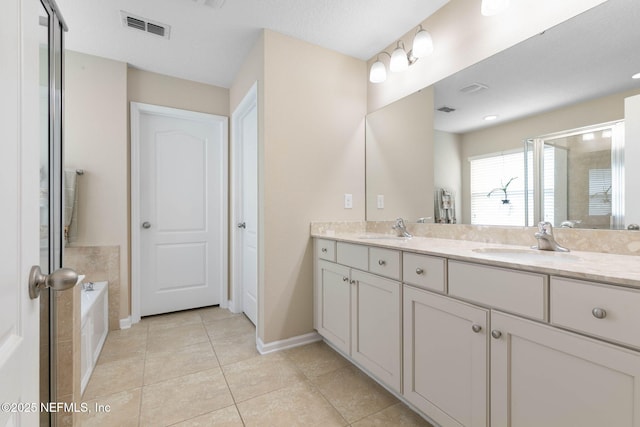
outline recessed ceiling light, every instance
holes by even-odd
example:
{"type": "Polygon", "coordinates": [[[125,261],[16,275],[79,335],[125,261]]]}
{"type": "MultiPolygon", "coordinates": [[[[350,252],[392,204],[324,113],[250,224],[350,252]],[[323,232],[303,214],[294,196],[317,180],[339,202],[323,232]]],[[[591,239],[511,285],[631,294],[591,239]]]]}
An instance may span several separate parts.
{"type": "Polygon", "coordinates": [[[632,78],[633,79],[640,79],[640,73],[637,73],[633,75],[632,78]]]}
{"type": "Polygon", "coordinates": [[[485,116],[484,119],[486,121],[492,121],[497,119],[498,117],[498,115],[487,115],[489,116],[485,116]]]}

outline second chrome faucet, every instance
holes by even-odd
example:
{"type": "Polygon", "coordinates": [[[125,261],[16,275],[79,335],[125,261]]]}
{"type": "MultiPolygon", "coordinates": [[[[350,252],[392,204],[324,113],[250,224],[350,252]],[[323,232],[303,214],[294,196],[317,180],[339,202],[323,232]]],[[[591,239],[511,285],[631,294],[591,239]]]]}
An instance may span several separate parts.
{"type": "Polygon", "coordinates": [[[553,228],[551,222],[540,222],[538,225],[538,231],[534,235],[538,242],[537,246],[532,246],[532,248],[542,250],[550,251],[569,252],[569,249],[562,246],[555,241],[552,230],[553,228]]]}

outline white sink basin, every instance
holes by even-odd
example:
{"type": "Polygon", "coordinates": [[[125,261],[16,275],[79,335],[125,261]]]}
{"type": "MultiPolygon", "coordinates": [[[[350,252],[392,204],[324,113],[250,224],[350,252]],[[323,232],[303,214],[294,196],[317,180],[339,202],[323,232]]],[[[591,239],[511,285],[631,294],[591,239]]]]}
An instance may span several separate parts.
{"type": "Polygon", "coordinates": [[[554,263],[576,262],[580,260],[579,257],[566,252],[546,251],[534,249],[498,248],[486,247],[488,248],[483,248],[473,249],[473,252],[480,254],[489,258],[511,262],[531,262],[554,263]]]}

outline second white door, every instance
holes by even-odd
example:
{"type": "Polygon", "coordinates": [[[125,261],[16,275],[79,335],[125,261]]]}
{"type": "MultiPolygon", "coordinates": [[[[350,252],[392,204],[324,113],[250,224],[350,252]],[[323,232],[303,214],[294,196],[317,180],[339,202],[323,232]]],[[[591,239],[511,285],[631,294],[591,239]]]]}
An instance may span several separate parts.
{"type": "Polygon", "coordinates": [[[140,314],[143,316],[219,304],[221,287],[226,283],[227,145],[227,118],[205,114],[144,104],[132,103],[132,129],[132,144],[138,144],[139,184],[139,215],[133,215],[132,221],[139,237],[139,250],[140,314]]]}
{"type": "Polygon", "coordinates": [[[242,310],[253,323],[257,325],[257,314],[258,298],[257,291],[258,269],[258,212],[257,208],[258,196],[258,122],[257,99],[257,88],[255,84],[237,108],[233,115],[234,125],[234,142],[236,161],[236,187],[235,191],[236,205],[236,215],[238,231],[236,241],[236,279],[240,285],[234,287],[236,291],[241,292],[242,310]]]}

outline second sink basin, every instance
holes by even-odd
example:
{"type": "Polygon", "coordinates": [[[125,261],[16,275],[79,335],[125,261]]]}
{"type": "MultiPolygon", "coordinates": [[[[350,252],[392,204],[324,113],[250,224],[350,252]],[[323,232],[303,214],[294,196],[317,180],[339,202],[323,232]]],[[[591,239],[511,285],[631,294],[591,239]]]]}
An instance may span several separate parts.
{"type": "Polygon", "coordinates": [[[546,251],[534,249],[500,248],[489,247],[483,248],[473,249],[473,252],[480,254],[489,258],[511,262],[532,262],[555,263],[574,262],[580,260],[579,257],[566,252],[546,251]]]}

